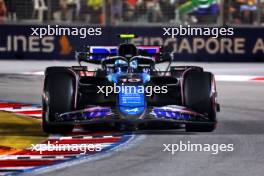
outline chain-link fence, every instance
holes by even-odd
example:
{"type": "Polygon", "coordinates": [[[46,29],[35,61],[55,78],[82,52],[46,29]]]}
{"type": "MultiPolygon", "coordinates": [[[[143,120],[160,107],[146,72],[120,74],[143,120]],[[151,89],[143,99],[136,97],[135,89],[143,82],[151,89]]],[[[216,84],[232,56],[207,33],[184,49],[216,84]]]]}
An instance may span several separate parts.
{"type": "Polygon", "coordinates": [[[223,25],[227,24],[232,25],[253,25],[258,26],[264,24],[264,0],[0,0],[0,23],[66,23],[96,24],[111,25],[174,25],[178,24],[205,25],[223,25]]]}

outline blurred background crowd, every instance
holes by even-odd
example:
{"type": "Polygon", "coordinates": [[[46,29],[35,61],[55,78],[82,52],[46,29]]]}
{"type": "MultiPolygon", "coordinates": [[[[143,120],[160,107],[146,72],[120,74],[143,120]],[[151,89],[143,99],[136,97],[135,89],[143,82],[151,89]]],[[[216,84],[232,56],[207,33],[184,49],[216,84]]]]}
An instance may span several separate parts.
{"type": "Polygon", "coordinates": [[[221,25],[250,25],[259,26],[264,25],[264,0],[0,0],[0,23],[66,23],[96,24],[107,25],[164,25],[187,24],[194,24],[198,25],[202,24],[221,25]]]}

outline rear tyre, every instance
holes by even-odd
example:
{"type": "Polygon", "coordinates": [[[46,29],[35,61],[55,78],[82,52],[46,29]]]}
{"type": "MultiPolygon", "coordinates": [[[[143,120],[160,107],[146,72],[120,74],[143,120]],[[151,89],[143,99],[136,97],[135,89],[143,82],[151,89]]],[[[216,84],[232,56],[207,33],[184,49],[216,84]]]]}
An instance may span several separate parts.
{"type": "Polygon", "coordinates": [[[62,67],[54,68],[46,71],[46,74],[44,86],[43,101],[42,99],[43,105],[43,116],[42,127],[44,132],[53,134],[62,133],[60,134],[73,132],[74,125],[64,125],[54,124],[56,121],[56,114],[72,111],[74,109],[75,89],[76,82],[74,77],[69,71],[62,67]]]}
{"type": "Polygon", "coordinates": [[[215,95],[214,77],[212,73],[208,72],[189,71],[185,74],[183,82],[183,96],[184,104],[186,107],[195,111],[202,114],[207,114],[209,118],[211,123],[205,124],[186,124],[186,131],[193,132],[211,132],[215,129],[216,125],[216,112],[215,99],[216,93],[215,95]]]}

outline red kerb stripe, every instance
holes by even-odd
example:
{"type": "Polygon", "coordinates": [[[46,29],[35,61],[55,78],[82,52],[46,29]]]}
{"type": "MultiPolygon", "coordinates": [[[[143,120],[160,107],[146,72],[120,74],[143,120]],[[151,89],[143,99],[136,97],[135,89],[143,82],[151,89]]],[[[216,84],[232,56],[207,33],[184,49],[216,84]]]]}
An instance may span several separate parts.
{"type": "Polygon", "coordinates": [[[15,112],[13,113],[20,114],[24,114],[28,115],[33,114],[42,114],[42,110],[29,110],[27,111],[26,109],[25,111],[21,111],[15,112]]]}
{"type": "Polygon", "coordinates": [[[32,166],[49,165],[53,164],[53,163],[57,161],[53,160],[1,160],[0,165],[0,167],[15,167],[32,166]]]}
{"type": "Polygon", "coordinates": [[[250,80],[257,81],[264,81],[264,77],[257,77],[250,80]]]}

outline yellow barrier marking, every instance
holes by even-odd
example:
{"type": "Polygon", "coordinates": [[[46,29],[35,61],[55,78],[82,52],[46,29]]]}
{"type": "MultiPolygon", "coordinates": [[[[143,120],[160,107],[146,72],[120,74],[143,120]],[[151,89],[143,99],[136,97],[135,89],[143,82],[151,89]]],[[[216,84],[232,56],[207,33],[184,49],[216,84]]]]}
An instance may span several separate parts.
{"type": "Polygon", "coordinates": [[[14,114],[6,112],[0,112],[0,154],[4,153],[5,152],[10,152],[14,151],[18,149],[23,149],[32,145],[30,144],[35,144],[40,143],[47,138],[46,134],[42,132],[40,121],[41,120],[34,119],[29,117],[23,116],[14,115],[14,114]],[[7,149],[10,148],[12,149],[7,149]]]}

